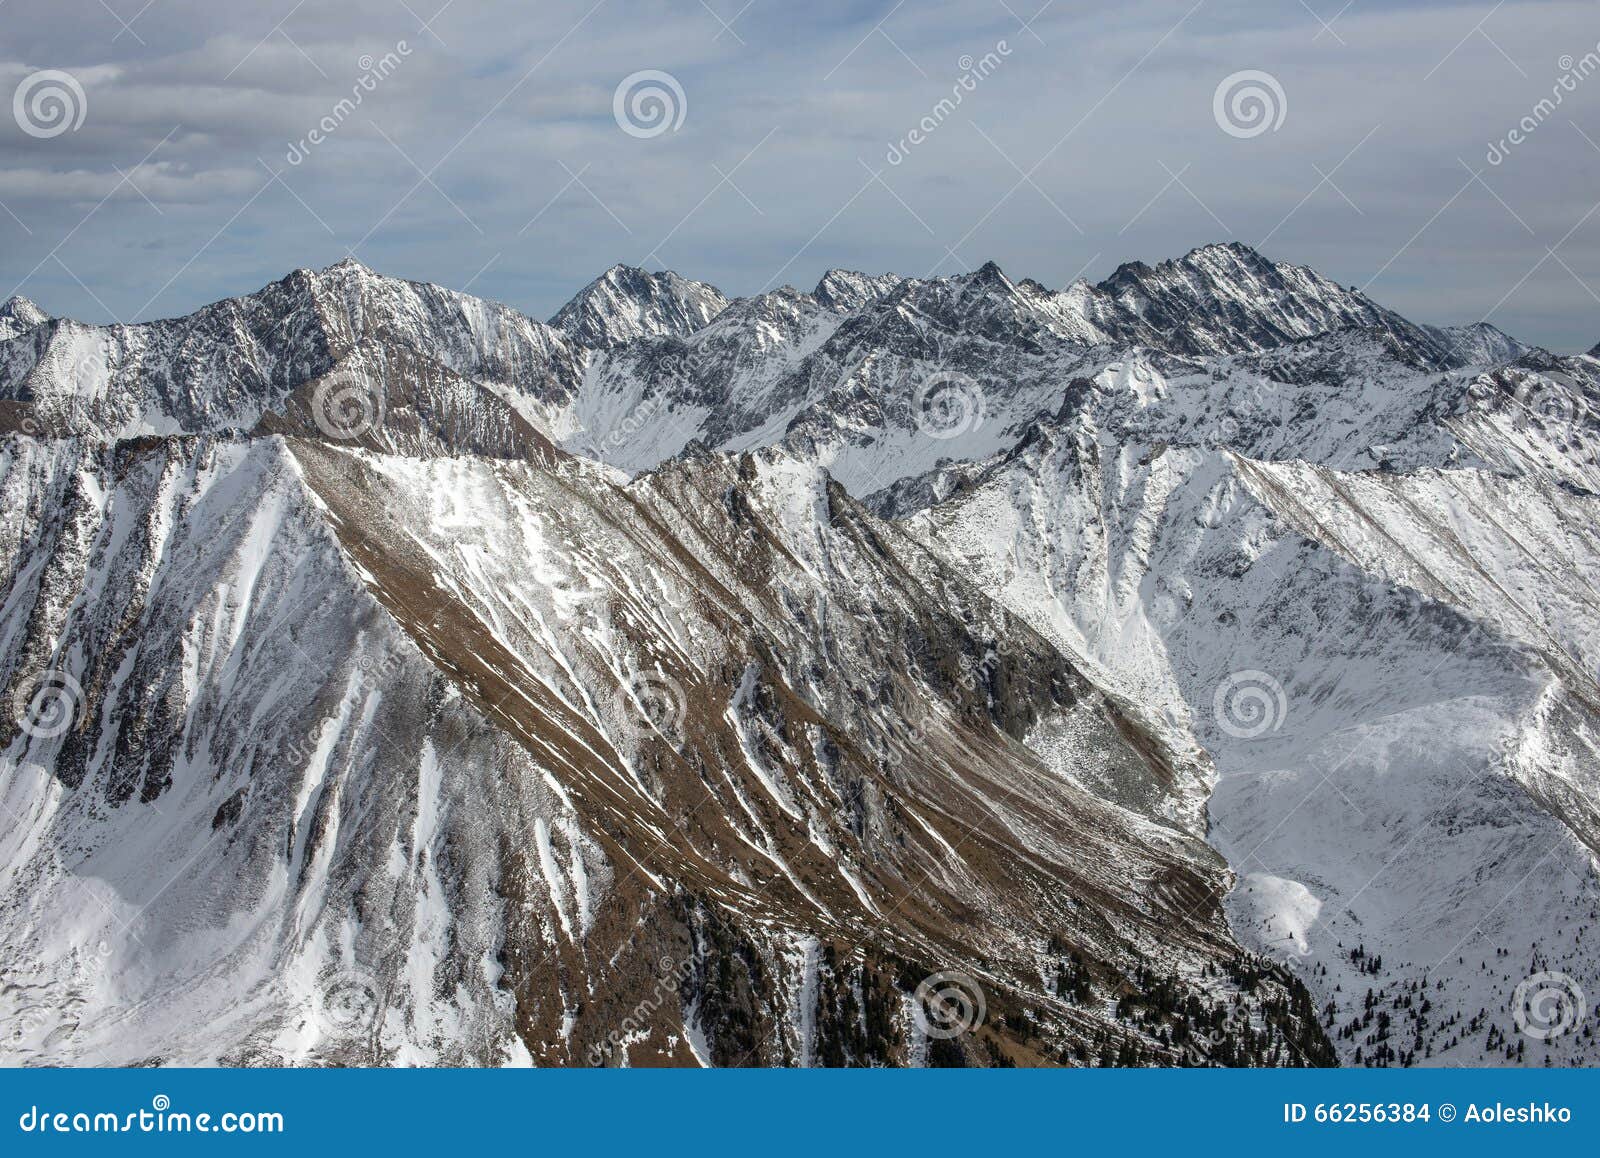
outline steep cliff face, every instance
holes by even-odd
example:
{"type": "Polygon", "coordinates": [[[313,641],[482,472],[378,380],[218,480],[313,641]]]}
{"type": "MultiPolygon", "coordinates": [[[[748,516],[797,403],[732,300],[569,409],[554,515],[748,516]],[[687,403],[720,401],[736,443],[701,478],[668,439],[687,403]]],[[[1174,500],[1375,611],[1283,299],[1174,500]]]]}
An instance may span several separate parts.
{"type": "MultiPolygon", "coordinates": [[[[1244,988],[1203,978],[1239,966],[1220,913],[1225,866],[1199,839],[1083,789],[1098,774],[1166,791],[1162,749],[1041,638],[833,486],[821,471],[781,454],[686,461],[623,487],[604,468],[567,458],[400,457],[304,439],[200,437],[94,445],[14,439],[6,450],[5,666],[24,715],[7,723],[5,936],[18,955],[6,981],[9,1056],[18,1061],[196,1062],[887,1063],[1130,1059],[1177,1062],[1169,1013],[1142,1031],[1107,1015],[1141,968],[1211,1001],[1244,988]],[[921,1028],[917,985],[952,972],[990,1015],[959,1042],[921,1028]],[[1046,763],[1024,741],[1041,727],[1061,736],[1046,763]]],[[[1243,997],[1271,1029],[1229,1032],[1228,1049],[1268,1062],[1316,1049],[1317,1029],[1276,982],[1243,997]]]]}
{"type": "Polygon", "coordinates": [[[0,319],[0,670],[12,710],[0,726],[0,936],[19,948],[0,983],[0,1052],[15,1062],[715,1064],[1232,1064],[1593,1062],[1592,1027],[1525,1036],[1527,981],[1598,991],[1600,666],[1600,361],[1531,349],[1489,327],[1421,327],[1308,271],[1229,244],[1054,291],[996,268],[928,280],[830,271],[815,288],[733,300],[678,275],[608,270],[545,326],[506,307],[341,263],[168,322],[88,327],[13,300],[0,319]]]}
{"type": "MultiPolygon", "coordinates": [[[[1217,779],[1189,782],[1184,800],[1209,818],[1212,841],[1242,876],[1228,900],[1234,929],[1248,946],[1296,962],[1337,1033],[1365,1017],[1368,987],[1393,997],[1426,992],[1429,1010],[1405,1003],[1384,1036],[1369,1028],[1335,1039],[1345,1060],[1505,1062],[1490,1028],[1515,1035],[1509,1000],[1533,961],[1587,989],[1600,979],[1586,935],[1600,902],[1593,877],[1599,761],[1592,600],[1595,500],[1481,471],[1346,474],[1302,463],[1270,464],[1204,448],[1152,450],[1052,428],[960,496],[912,519],[909,528],[1072,655],[1101,686],[1142,709],[1144,721],[1174,750],[1206,753],[1217,779]],[[1490,512],[1519,511],[1515,526],[1490,512]]],[[[1586,1060],[1592,1041],[1576,1033],[1540,1045],[1557,1062],[1586,1060]]]]}

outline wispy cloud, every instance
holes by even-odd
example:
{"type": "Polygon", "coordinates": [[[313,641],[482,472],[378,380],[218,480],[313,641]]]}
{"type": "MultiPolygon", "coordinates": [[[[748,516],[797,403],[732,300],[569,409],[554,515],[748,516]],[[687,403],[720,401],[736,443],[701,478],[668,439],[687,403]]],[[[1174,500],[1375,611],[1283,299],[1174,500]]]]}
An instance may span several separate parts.
{"type": "Polygon", "coordinates": [[[1600,82],[1579,89],[1504,163],[1486,170],[1485,150],[1600,39],[1589,4],[1551,0],[1418,4],[1378,0],[1235,3],[1143,0],[1111,8],[1035,0],[919,4],[566,0],[538,5],[372,0],[334,6],[279,1],[243,10],[187,0],[150,4],[8,0],[0,97],[47,68],[74,76],[88,105],[80,128],[41,136],[0,115],[0,295],[16,287],[55,310],[91,317],[138,310],[170,278],[149,312],[170,313],[351,252],[385,272],[462,285],[542,315],[615,260],[668,265],[740,294],[780,279],[804,284],[833,264],[925,274],[997,260],[1012,273],[1059,285],[1081,269],[1096,277],[1120,259],[1166,257],[1231,232],[1277,256],[1310,263],[1425,321],[1466,322],[1485,316],[1529,340],[1586,349],[1600,334],[1586,278],[1600,286],[1600,214],[1586,219],[1600,179],[1600,82]],[[1224,132],[1212,108],[1222,80],[1248,70],[1270,74],[1288,105],[1278,127],[1255,135],[1224,132]],[[670,74],[684,94],[681,125],[647,136],[619,128],[613,102],[622,79],[648,69],[670,74]],[[940,104],[1000,41],[1008,49],[952,109],[940,104]],[[938,127],[891,167],[885,155],[928,118],[938,127]],[[292,164],[289,151],[316,130],[323,140],[292,164]]]}

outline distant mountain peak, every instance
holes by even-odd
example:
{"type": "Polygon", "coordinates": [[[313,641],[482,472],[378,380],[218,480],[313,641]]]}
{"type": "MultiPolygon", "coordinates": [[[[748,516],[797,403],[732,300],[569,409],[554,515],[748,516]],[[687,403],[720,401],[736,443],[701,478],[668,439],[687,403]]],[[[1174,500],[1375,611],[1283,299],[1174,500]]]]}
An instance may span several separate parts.
{"type": "Polygon", "coordinates": [[[841,269],[831,269],[824,274],[812,292],[812,297],[826,307],[844,312],[856,309],[885,294],[904,281],[900,276],[892,274],[870,275],[856,271],[841,269]]]}
{"type": "Polygon", "coordinates": [[[1145,330],[1139,341],[1175,352],[1200,356],[1265,349],[1342,329],[1362,329],[1402,335],[1408,345],[1445,350],[1440,336],[1376,305],[1359,290],[1346,288],[1308,267],[1273,261],[1244,243],[1226,242],[1199,246],[1183,256],[1151,266],[1141,261],[1125,263],[1092,289],[1108,300],[1099,307],[1119,330],[1145,330]]]}
{"type": "Polygon", "coordinates": [[[728,299],[712,285],[684,278],[672,271],[653,272],[618,263],[592,281],[550,319],[550,324],[584,346],[607,349],[643,337],[686,336],[708,323],[728,306],[728,299]]]}
{"type": "Polygon", "coordinates": [[[307,269],[294,271],[315,280],[332,280],[341,281],[353,278],[372,278],[390,280],[384,275],[380,274],[353,256],[348,256],[336,262],[319,269],[307,269]]]}
{"type": "Polygon", "coordinates": [[[49,316],[32,301],[19,295],[14,295],[0,307],[0,340],[5,340],[15,336],[49,320],[49,316]]]}

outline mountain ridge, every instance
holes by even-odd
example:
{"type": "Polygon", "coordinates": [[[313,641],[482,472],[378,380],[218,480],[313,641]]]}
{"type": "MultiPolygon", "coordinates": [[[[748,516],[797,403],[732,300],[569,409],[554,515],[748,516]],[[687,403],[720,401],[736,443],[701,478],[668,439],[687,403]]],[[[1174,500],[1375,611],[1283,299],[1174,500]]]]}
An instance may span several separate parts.
{"type": "Polygon", "coordinates": [[[996,266],[927,280],[829,270],[815,286],[734,298],[676,275],[613,266],[545,324],[504,306],[342,262],[172,320],[112,328],[41,317],[0,346],[0,670],[16,704],[48,676],[67,692],[70,728],[19,717],[1,734],[0,799],[30,822],[0,841],[0,930],[24,949],[22,979],[0,990],[0,1049],[34,1063],[110,1048],[117,1060],[431,1064],[1419,1064],[1590,1060],[1594,1039],[1577,1032],[1509,1058],[1513,992],[1528,960],[1600,987],[1600,961],[1582,938],[1600,905],[1592,864],[1600,836],[1600,599],[1600,367],[1526,346],[1487,325],[1421,327],[1312,272],[1231,243],[1054,290],[996,266]],[[949,1039],[928,1029],[925,984],[955,973],[992,1011],[949,1039]],[[109,973],[60,930],[98,930],[108,905],[138,936],[108,928],[109,973]],[[204,867],[155,905],[147,883],[190,859],[204,867]],[[618,1030],[664,981],[676,979],[639,1038],[618,1030]],[[1469,947],[1485,936],[1514,952],[1491,968],[1469,947]],[[1395,1028],[1351,1000],[1371,986],[1395,1028]],[[1538,901],[1502,906],[1528,880],[1538,901]]]}

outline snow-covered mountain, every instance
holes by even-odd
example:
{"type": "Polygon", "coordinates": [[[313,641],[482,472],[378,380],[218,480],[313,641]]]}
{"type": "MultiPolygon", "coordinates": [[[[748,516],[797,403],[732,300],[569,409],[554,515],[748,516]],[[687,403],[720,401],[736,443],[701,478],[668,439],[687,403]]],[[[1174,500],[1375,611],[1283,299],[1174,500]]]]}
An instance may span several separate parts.
{"type": "Polygon", "coordinates": [[[642,337],[685,336],[706,325],[728,305],[727,299],[714,287],[702,282],[687,280],[669,271],[652,274],[643,270],[618,264],[593,281],[549,320],[551,326],[562,331],[582,346],[599,349],[619,345],[642,337]]]}
{"type": "Polygon", "coordinates": [[[428,285],[383,277],[350,260],[321,271],[299,270],[253,294],[216,303],[185,317],[136,325],[92,326],[63,319],[36,325],[0,347],[0,397],[29,404],[43,428],[52,433],[128,437],[248,429],[283,404],[295,388],[330,371],[365,339],[392,348],[408,348],[488,388],[514,393],[517,406],[536,416],[569,399],[581,378],[585,354],[562,333],[500,305],[428,285]]]}
{"type": "Polygon", "coordinates": [[[0,341],[5,341],[47,321],[48,317],[37,305],[22,296],[14,296],[0,306],[0,341]]]}
{"type": "Polygon", "coordinates": [[[814,287],[735,299],[671,273],[610,269],[544,325],[507,307],[341,263],[166,322],[98,328],[8,303],[0,350],[0,665],[15,710],[1,732],[0,934],[19,951],[0,984],[0,1051],[22,1062],[713,1064],[1281,1064],[1594,1063],[1600,827],[1600,361],[1526,347],[1489,326],[1420,326],[1310,271],[1227,244],[1056,291],[994,267],[932,280],[831,271],[814,287]]]}

